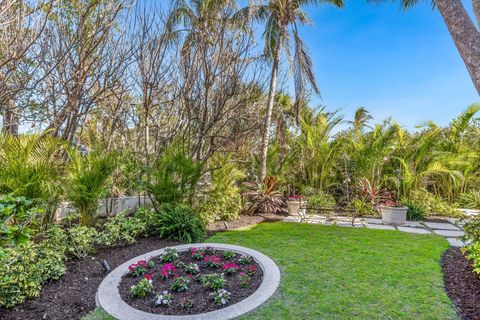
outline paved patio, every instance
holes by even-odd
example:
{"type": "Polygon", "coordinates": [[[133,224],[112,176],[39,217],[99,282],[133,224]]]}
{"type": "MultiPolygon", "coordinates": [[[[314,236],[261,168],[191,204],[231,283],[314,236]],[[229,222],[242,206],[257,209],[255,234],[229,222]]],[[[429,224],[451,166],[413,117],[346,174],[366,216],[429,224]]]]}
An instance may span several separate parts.
{"type": "MultiPolygon", "coordinates": [[[[369,218],[356,218],[352,224],[352,218],[341,216],[332,216],[310,215],[302,222],[311,224],[334,225],[344,227],[351,227],[377,229],[390,230],[398,230],[404,232],[420,234],[435,234],[445,237],[451,246],[460,247],[464,245],[460,238],[460,237],[464,235],[463,228],[462,229],[463,223],[454,218],[440,218],[444,222],[430,222],[408,221],[403,226],[393,226],[383,224],[381,219],[369,218]]],[[[284,222],[301,222],[301,217],[290,216],[284,219],[284,222]]]]}

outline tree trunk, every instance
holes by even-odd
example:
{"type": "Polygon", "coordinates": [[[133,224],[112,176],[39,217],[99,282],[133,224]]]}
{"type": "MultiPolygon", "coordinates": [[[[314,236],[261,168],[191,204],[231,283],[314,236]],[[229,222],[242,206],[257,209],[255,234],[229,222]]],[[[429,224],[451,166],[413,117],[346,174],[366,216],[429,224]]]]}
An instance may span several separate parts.
{"type": "Polygon", "coordinates": [[[272,65],[271,77],[268,97],[267,108],[267,112],[265,118],[264,131],[262,140],[260,160],[261,160],[261,170],[259,182],[263,182],[267,174],[267,157],[270,135],[270,131],[269,131],[271,123],[272,112],[274,105],[274,100],[276,91],[277,79],[279,63],[282,41],[282,39],[280,38],[275,49],[273,62],[272,65]]]}
{"type": "Polygon", "coordinates": [[[440,12],[460,54],[466,66],[477,92],[480,94],[480,33],[476,28],[460,0],[434,0],[434,1],[440,12]]]}
{"type": "Polygon", "coordinates": [[[3,126],[2,131],[11,135],[16,136],[18,135],[19,123],[19,119],[18,115],[16,111],[15,103],[12,99],[8,100],[8,101],[3,114],[3,126]]]}

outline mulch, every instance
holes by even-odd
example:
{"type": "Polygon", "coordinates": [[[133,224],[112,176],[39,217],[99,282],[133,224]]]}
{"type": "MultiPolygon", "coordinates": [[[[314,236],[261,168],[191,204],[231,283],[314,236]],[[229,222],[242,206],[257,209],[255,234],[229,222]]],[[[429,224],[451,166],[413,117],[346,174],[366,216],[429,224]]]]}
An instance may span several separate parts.
{"type": "MultiPolygon", "coordinates": [[[[33,320],[52,319],[71,320],[78,319],[95,309],[95,293],[105,275],[101,262],[106,259],[112,270],[126,261],[139,255],[168,246],[176,245],[181,243],[165,240],[161,240],[157,237],[141,238],[134,244],[118,247],[109,248],[105,247],[98,248],[95,254],[83,259],[73,259],[66,261],[67,271],[60,279],[44,285],[39,297],[31,299],[22,304],[9,309],[0,308],[0,319],[11,320],[33,320]]],[[[275,221],[282,218],[273,215],[242,216],[237,221],[227,222],[229,229],[243,227],[260,222],[275,221]]],[[[216,222],[208,226],[209,235],[227,230],[222,222],[216,222]]]]}
{"type": "MultiPolygon", "coordinates": [[[[209,295],[214,291],[206,288],[198,281],[199,276],[214,273],[221,273],[222,268],[215,268],[207,267],[204,261],[198,261],[193,259],[187,250],[179,253],[179,258],[176,264],[177,276],[182,276],[190,278],[187,292],[174,292],[169,288],[174,278],[162,279],[160,275],[161,267],[165,264],[161,262],[159,257],[154,257],[155,267],[147,271],[153,275],[153,283],[156,294],[150,294],[144,298],[133,298],[130,293],[130,287],[138,283],[143,276],[132,277],[128,275],[123,277],[119,287],[120,294],[125,302],[136,309],[155,314],[174,315],[192,315],[211,311],[223,308],[214,303],[209,295]],[[168,290],[172,297],[172,303],[168,308],[163,306],[155,306],[154,302],[156,295],[160,294],[163,290],[168,290]],[[200,273],[194,276],[188,275],[178,266],[178,261],[188,264],[195,263],[199,265],[200,273]],[[191,299],[193,302],[193,306],[189,311],[182,307],[180,303],[184,299],[191,299]]],[[[232,305],[244,299],[254,293],[261,284],[263,277],[262,269],[257,263],[253,262],[249,265],[255,265],[257,268],[257,274],[250,276],[249,287],[243,288],[240,285],[240,272],[246,272],[248,266],[238,264],[239,269],[237,274],[229,275],[225,275],[225,279],[226,283],[224,289],[231,293],[230,302],[224,307],[232,305]]],[[[214,255],[222,258],[222,250],[216,250],[214,255]]],[[[237,254],[232,261],[233,263],[241,256],[237,254]]],[[[229,262],[222,259],[222,263],[229,262]]]]}
{"type": "Polygon", "coordinates": [[[444,275],[444,282],[446,291],[448,295],[453,302],[459,315],[466,320],[475,320],[480,319],[480,275],[473,272],[472,262],[466,258],[461,252],[460,249],[451,247],[443,254],[442,261],[442,267],[444,275]]]}

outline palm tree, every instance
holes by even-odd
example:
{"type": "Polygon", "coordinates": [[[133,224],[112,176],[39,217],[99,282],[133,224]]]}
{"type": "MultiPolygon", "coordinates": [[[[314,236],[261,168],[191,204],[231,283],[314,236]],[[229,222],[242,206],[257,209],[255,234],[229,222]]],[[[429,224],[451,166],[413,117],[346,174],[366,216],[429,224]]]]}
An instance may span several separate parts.
{"type": "MultiPolygon", "coordinates": [[[[475,87],[480,95],[480,33],[464,7],[461,0],[427,0],[434,4],[439,10],[468,71],[475,87]]],[[[406,10],[420,2],[420,0],[400,0],[401,7],[406,10]]],[[[480,0],[472,0],[475,15],[478,21],[480,15],[480,0]]],[[[369,0],[369,2],[376,3],[383,2],[387,0],[369,0]]]]}
{"type": "Polygon", "coordinates": [[[302,9],[303,6],[310,4],[321,4],[328,3],[338,7],[343,7],[343,0],[269,0],[267,4],[250,4],[250,6],[239,11],[237,16],[245,18],[250,17],[256,21],[265,23],[264,37],[265,43],[265,54],[272,61],[271,72],[267,105],[261,149],[261,164],[260,181],[263,181],[267,173],[267,157],[270,135],[270,127],[275,97],[280,58],[283,50],[290,56],[290,47],[294,45],[294,57],[290,66],[293,71],[296,97],[295,107],[298,115],[298,110],[306,93],[306,86],[308,83],[317,94],[319,92],[312,69],[312,62],[305,46],[298,33],[298,25],[310,23],[310,19],[302,9]]]}

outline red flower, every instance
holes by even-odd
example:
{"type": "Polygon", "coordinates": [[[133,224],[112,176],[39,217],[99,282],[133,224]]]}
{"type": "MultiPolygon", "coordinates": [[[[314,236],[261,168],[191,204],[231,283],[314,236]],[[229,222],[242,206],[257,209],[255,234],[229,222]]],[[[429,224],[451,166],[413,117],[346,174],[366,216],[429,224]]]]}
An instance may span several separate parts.
{"type": "Polygon", "coordinates": [[[161,270],[161,275],[163,278],[167,278],[168,277],[172,274],[176,273],[176,268],[173,263],[168,263],[164,265],[161,270]]]}
{"type": "Polygon", "coordinates": [[[131,265],[128,267],[130,271],[133,271],[134,269],[133,265],[131,265]]]}
{"type": "Polygon", "coordinates": [[[141,260],[136,264],[143,266],[141,267],[146,267],[147,266],[147,262],[145,260],[141,260]]]}
{"type": "Polygon", "coordinates": [[[225,263],[222,267],[222,269],[226,270],[232,268],[236,269],[237,271],[239,268],[239,266],[235,263],[225,263]]]}
{"type": "Polygon", "coordinates": [[[144,278],[149,281],[151,281],[153,277],[151,274],[145,274],[144,278]]]}

